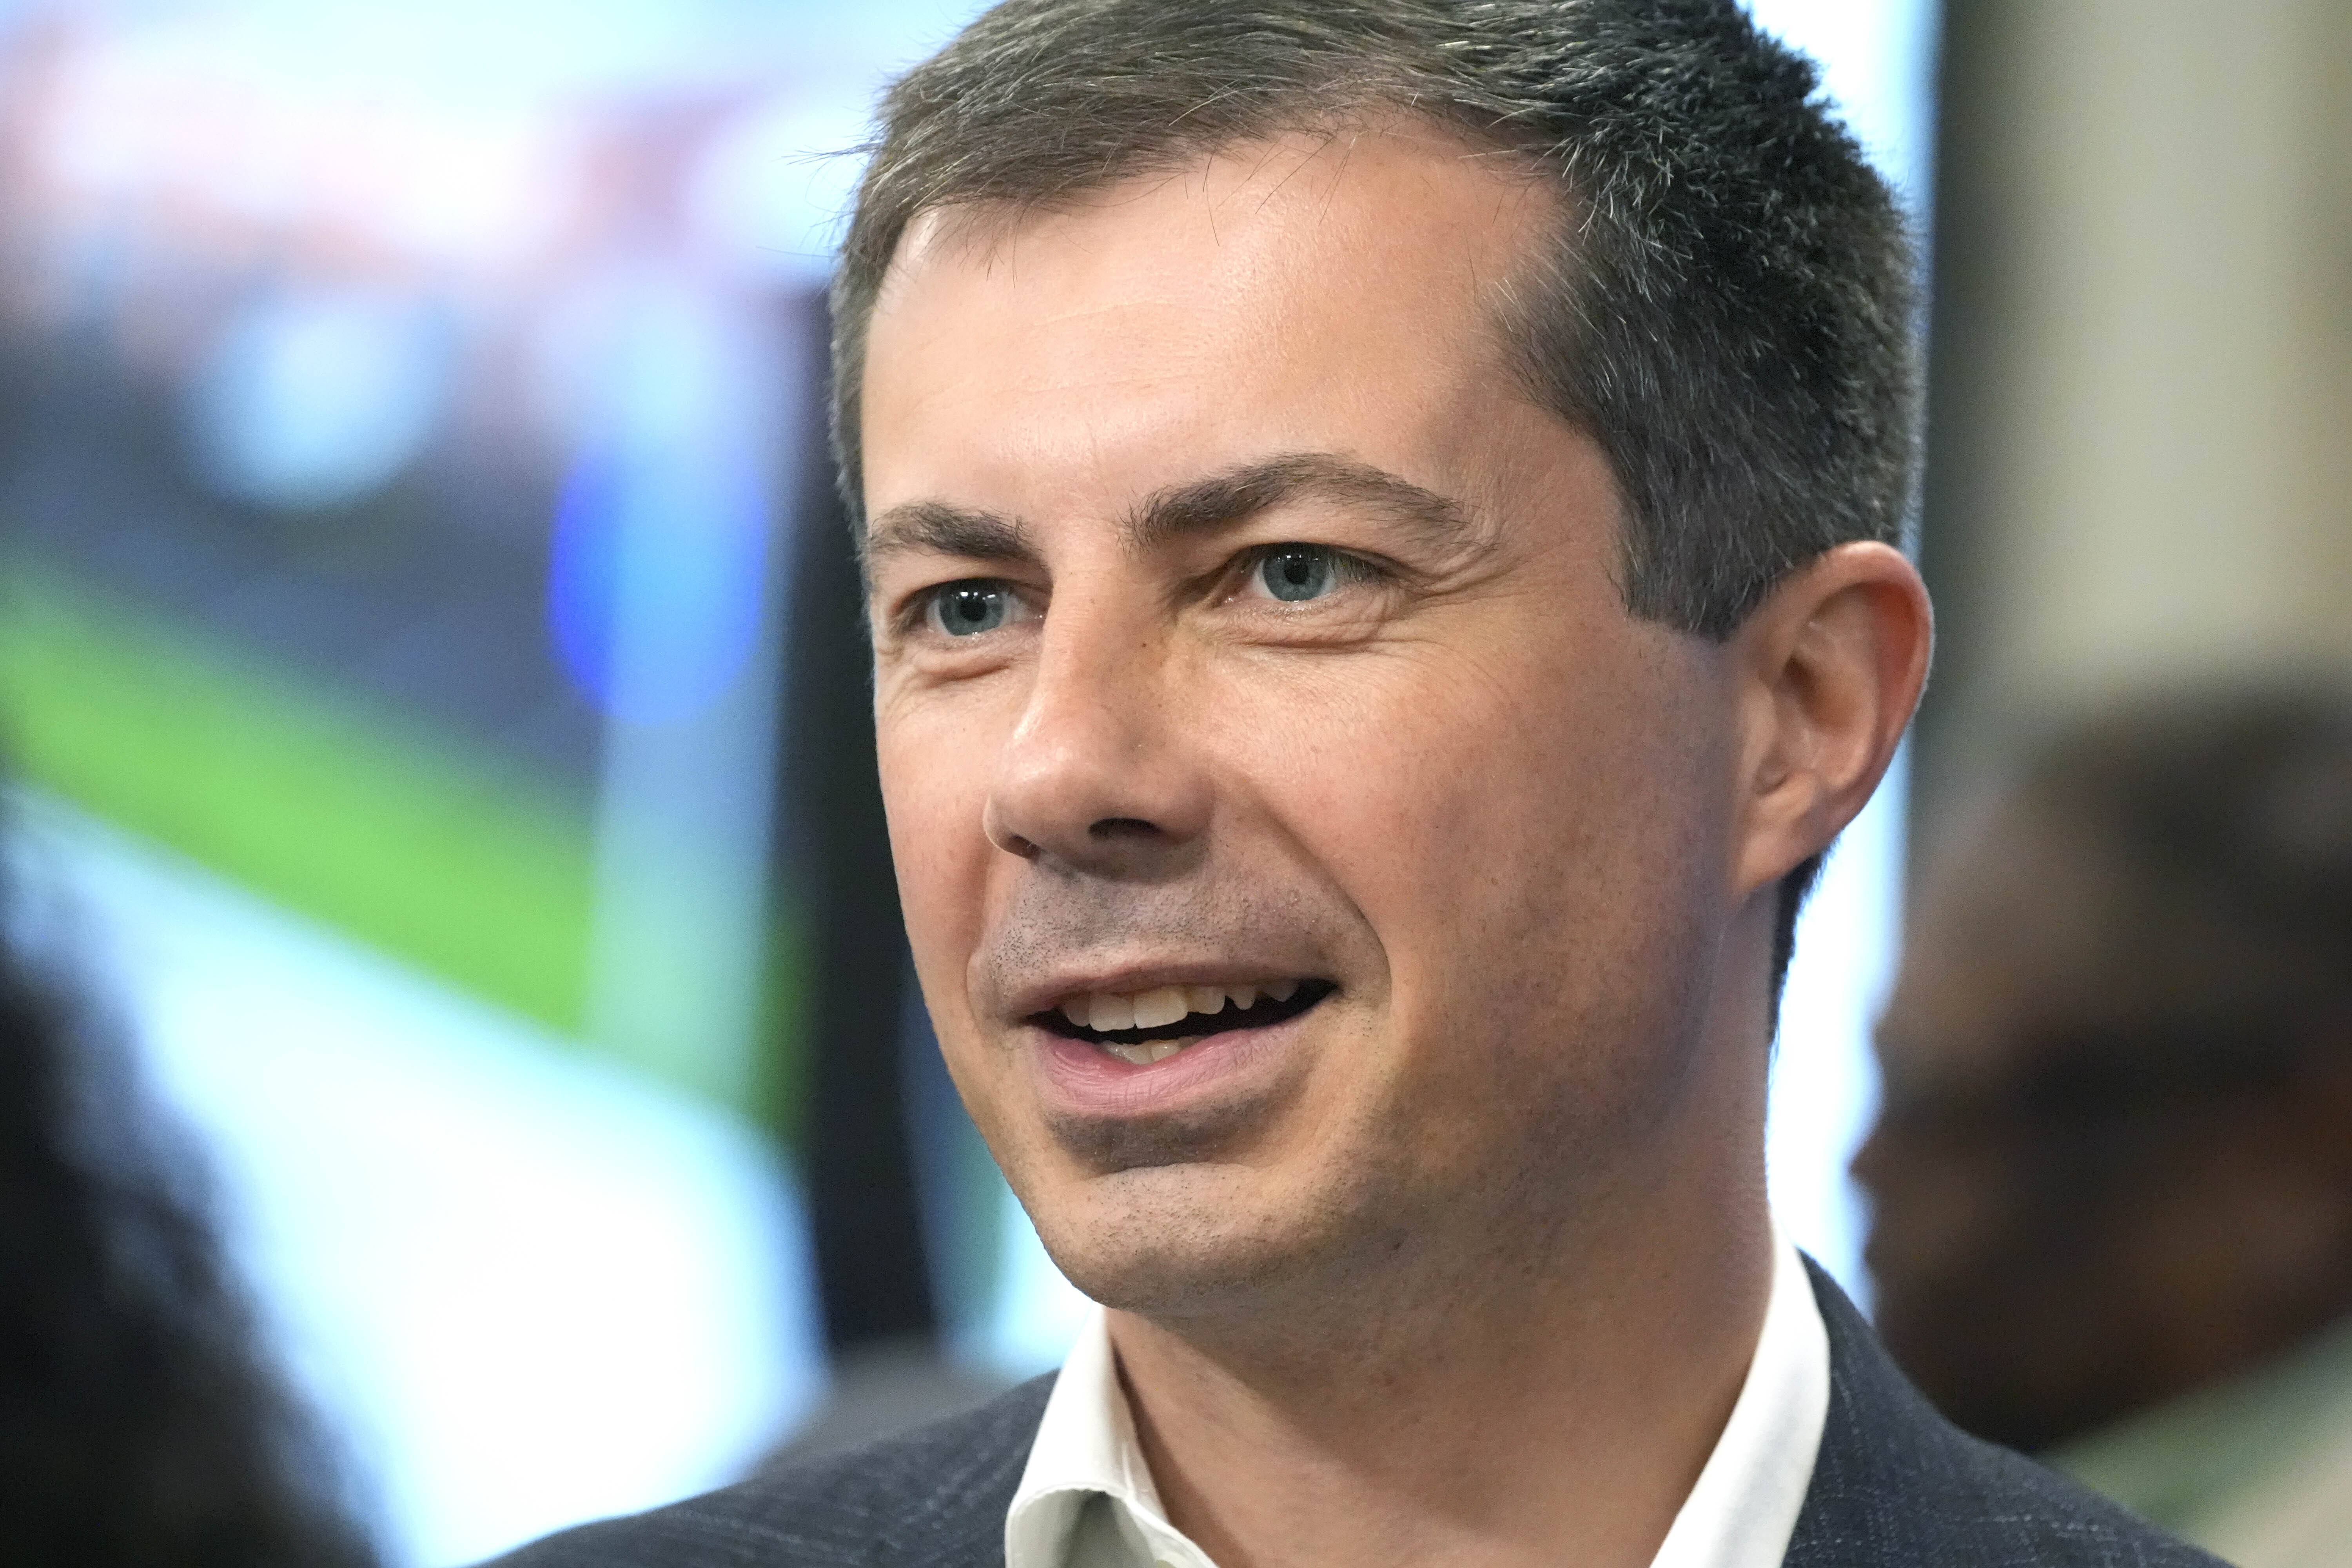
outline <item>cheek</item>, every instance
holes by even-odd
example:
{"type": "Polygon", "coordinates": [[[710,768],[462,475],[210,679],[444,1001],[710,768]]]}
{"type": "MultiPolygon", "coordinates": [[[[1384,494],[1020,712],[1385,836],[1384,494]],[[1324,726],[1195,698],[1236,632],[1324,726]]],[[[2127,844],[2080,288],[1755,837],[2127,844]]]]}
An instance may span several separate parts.
{"type": "Polygon", "coordinates": [[[986,784],[985,749],[972,746],[972,731],[937,713],[896,718],[886,711],[877,721],[877,760],[893,858],[908,934],[923,991],[943,1041],[971,1029],[970,1009],[964,984],[965,966],[980,938],[986,883],[994,853],[982,830],[986,784]]]}
{"type": "Polygon", "coordinates": [[[1624,962],[1704,915],[1697,905],[1720,858],[1708,769],[1654,703],[1638,698],[1633,674],[1613,681],[1545,658],[1479,664],[1433,650],[1428,659],[1401,660],[1323,703],[1289,703],[1288,742],[1269,771],[1268,788],[1285,795],[1279,811],[1352,898],[1383,942],[1399,988],[1454,992],[1467,983],[1549,991],[1561,974],[1624,962]]]}
{"type": "Polygon", "coordinates": [[[1355,906],[1381,948],[1385,969],[1377,1071],[1352,1075],[1341,1096],[1404,1108],[1418,1161],[1445,1166],[1490,1161],[1531,1136],[1550,1139],[1581,1125],[1646,1124],[1641,1108],[1669,1095],[1705,1011],[1705,986],[1661,987],[1660,975],[1706,973],[1704,952],[1723,879],[1723,826],[1706,757],[1672,716],[1671,684],[1641,664],[1537,656],[1477,664],[1433,648],[1424,658],[1399,658],[1323,700],[1285,703],[1284,744],[1262,763],[1275,810],[1355,906]]]}

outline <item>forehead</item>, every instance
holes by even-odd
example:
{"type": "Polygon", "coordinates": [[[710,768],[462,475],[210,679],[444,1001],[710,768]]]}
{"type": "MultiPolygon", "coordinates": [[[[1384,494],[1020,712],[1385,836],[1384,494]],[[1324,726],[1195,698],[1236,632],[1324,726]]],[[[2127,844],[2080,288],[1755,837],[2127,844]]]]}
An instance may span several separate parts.
{"type": "Polygon", "coordinates": [[[1062,209],[929,213],[909,227],[877,301],[870,331],[861,412],[869,509],[934,492],[1036,510],[1040,489],[1136,490],[1180,481],[1269,450],[1331,451],[1423,472],[1459,465],[1492,420],[1481,410],[1501,400],[1523,404],[1491,326],[1558,211],[1557,196],[1519,167],[1436,133],[1391,126],[1234,146],[1174,172],[1126,180],[1062,209]]]}

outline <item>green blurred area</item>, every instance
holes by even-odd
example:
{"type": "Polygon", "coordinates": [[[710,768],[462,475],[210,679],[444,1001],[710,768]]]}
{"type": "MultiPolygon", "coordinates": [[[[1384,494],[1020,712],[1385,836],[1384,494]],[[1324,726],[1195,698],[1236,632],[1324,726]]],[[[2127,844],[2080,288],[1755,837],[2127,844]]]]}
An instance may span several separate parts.
{"type": "Polygon", "coordinates": [[[594,847],[587,805],[538,782],[490,766],[399,718],[308,686],[286,670],[59,577],[17,570],[0,605],[0,695],[12,764],[21,776],[290,908],[313,916],[558,1031],[577,1036],[583,1027],[594,847]]]}
{"type": "Polygon", "coordinates": [[[758,1058],[751,1081],[719,1082],[691,1054],[616,1050],[593,1038],[588,1016],[596,845],[591,802],[476,753],[450,736],[72,578],[12,561],[0,606],[0,742],[16,775],[250,889],[674,1086],[727,1102],[789,1137],[798,1096],[798,1054],[791,1049],[803,956],[800,922],[786,910],[771,924],[758,1058]]]}

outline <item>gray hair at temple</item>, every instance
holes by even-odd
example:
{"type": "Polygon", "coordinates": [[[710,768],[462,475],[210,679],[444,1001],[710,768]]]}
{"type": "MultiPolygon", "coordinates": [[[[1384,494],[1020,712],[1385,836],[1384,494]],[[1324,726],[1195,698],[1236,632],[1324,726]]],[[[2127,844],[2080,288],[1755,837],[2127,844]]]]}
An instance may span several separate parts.
{"type": "MultiPolygon", "coordinates": [[[[1528,395],[1598,442],[1625,503],[1619,583],[1631,612],[1711,639],[1726,639],[1784,576],[1842,542],[1904,538],[1916,470],[1916,260],[1891,193],[1820,97],[1812,63],[1762,34],[1731,0],[1006,0],[889,89],[834,286],[835,450],[850,516],[861,516],[859,404],[867,327],[901,235],[923,212],[1053,207],[1134,175],[1171,172],[1225,147],[1292,131],[1331,134],[1404,116],[1443,128],[1505,169],[1555,184],[1561,197],[1556,238],[1498,298],[1496,328],[1528,395]]],[[[1785,964],[1796,908],[1818,864],[1808,862],[1785,883],[1779,960],[1785,964]]]]}

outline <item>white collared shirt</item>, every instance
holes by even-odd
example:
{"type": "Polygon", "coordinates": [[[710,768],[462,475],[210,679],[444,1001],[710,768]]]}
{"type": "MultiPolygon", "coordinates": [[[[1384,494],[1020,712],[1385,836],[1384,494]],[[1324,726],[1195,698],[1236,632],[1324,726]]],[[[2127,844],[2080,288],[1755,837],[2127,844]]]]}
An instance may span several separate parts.
{"type": "MultiPolygon", "coordinates": [[[[1650,1568],[1770,1568],[1781,1563],[1810,1484],[1827,1411],[1830,1384],[1827,1335],[1804,1268],[1793,1247],[1775,1231],[1773,1272],[1765,1318],[1746,1378],[1729,1419],[1650,1568]]],[[[1051,1394],[1006,1521],[1006,1568],[1215,1568],[1207,1554],[1169,1522],[1141,1451],[1117,1374],[1105,1313],[1091,1311],[1051,1394]]]]}

